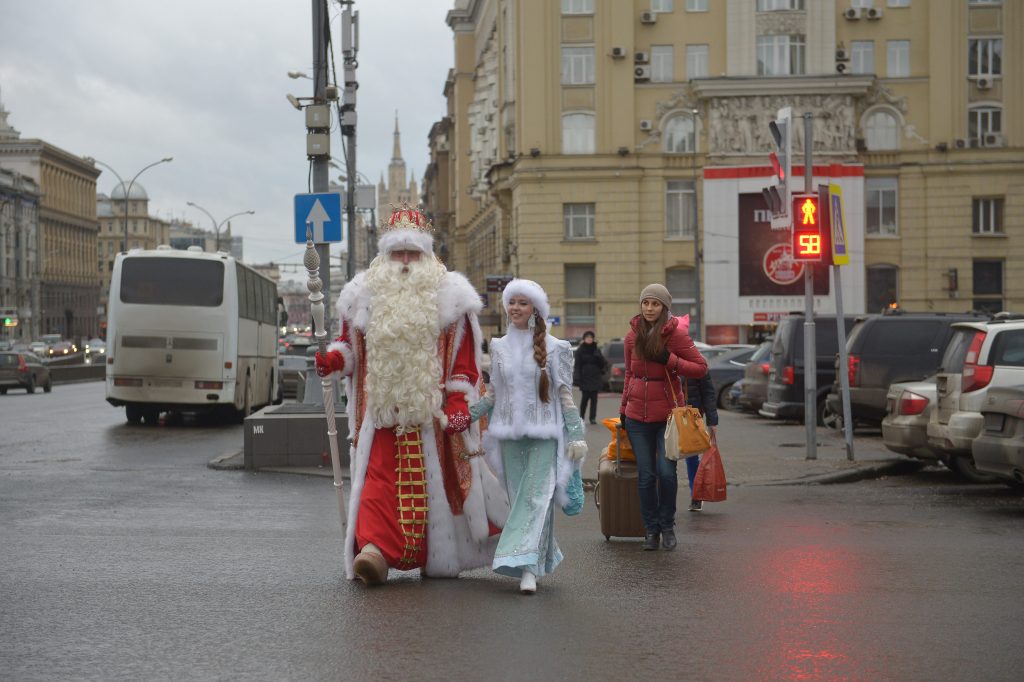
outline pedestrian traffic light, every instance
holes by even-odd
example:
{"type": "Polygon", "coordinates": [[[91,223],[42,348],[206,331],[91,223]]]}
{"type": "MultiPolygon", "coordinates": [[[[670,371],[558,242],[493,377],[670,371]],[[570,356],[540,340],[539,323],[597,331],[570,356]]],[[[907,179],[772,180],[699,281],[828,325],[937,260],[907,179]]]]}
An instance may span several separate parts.
{"type": "Polygon", "coordinates": [[[792,198],[792,205],[793,227],[792,256],[793,260],[807,262],[821,262],[828,255],[827,236],[822,230],[822,223],[819,213],[819,199],[817,194],[794,194],[792,198]]]}
{"type": "Polygon", "coordinates": [[[777,111],[777,118],[769,123],[769,129],[776,148],[768,154],[774,176],[774,185],[763,189],[763,195],[772,215],[772,228],[789,228],[792,217],[789,212],[791,196],[789,186],[791,171],[792,149],[792,107],[785,107],[777,111]]]}

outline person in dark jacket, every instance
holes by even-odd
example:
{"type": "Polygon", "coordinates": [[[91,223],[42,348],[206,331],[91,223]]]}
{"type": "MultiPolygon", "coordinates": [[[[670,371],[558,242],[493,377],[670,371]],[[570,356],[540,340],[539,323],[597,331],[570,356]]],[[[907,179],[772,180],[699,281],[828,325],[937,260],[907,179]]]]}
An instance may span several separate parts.
{"type": "Polygon", "coordinates": [[[583,334],[582,341],[575,353],[573,383],[581,390],[580,414],[581,418],[586,415],[589,403],[589,420],[591,424],[596,424],[597,401],[598,392],[602,389],[604,372],[607,364],[595,341],[594,332],[588,331],[583,334]]]}
{"type": "Polygon", "coordinates": [[[625,380],[620,409],[620,418],[637,459],[638,485],[641,513],[645,528],[644,550],[675,549],[677,542],[674,530],[678,485],[676,461],[665,458],[664,435],[667,418],[674,404],[673,394],[682,399],[681,377],[700,377],[707,374],[707,363],[688,334],[689,316],[676,317],[671,314],[671,295],[663,284],[651,284],[642,291],[640,298],[641,314],[630,320],[630,329],[624,340],[625,380]]]}
{"type": "MultiPolygon", "coordinates": [[[[703,417],[713,444],[715,443],[718,420],[716,393],[715,388],[709,373],[698,379],[688,378],[686,386],[688,404],[698,409],[703,417]]],[[[702,501],[692,498],[695,477],[699,466],[700,456],[696,455],[685,458],[691,496],[689,511],[699,513],[702,509],[702,501]]]]}

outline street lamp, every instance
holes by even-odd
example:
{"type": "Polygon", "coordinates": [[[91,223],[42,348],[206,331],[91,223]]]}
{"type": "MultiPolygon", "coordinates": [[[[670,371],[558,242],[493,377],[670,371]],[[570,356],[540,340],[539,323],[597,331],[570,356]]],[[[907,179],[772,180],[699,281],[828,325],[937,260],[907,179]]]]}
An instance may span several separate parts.
{"type": "Polygon", "coordinates": [[[117,177],[124,192],[124,240],[122,246],[122,251],[127,252],[128,234],[128,216],[130,191],[137,178],[150,168],[163,163],[167,163],[172,161],[174,157],[167,157],[143,167],[132,179],[126,186],[122,178],[113,167],[101,161],[90,157],[92,161],[108,169],[117,177]]]}
{"type": "Polygon", "coordinates": [[[219,223],[210,212],[201,206],[191,201],[187,201],[187,205],[195,208],[205,213],[211,220],[213,224],[215,232],[215,242],[216,246],[215,251],[220,251],[220,245],[219,238],[221,227],[233,218],[239,216],[248,214],[251,215],[256,212],[253,210],[247,210],[236,213],[229,216],[219,223]]]}

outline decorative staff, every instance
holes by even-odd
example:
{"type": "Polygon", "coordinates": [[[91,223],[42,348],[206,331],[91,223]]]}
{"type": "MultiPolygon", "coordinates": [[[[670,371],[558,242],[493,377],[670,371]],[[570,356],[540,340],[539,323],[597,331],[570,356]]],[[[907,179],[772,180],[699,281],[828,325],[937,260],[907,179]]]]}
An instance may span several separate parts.
{"type": "MultiPolygon", "coordinates": [[[[314,328],[314,333],[320,354],[327,354],[327,333],[325,325],[325,312],[322,289],[323,283],[319,275],[320,259],[312,239],[312,225],[307,221],[307,242],[304,257],[304,265],[308,272],[307,288],[310,292],[309,299],[314,328]]],[[[347,506],[345,500],[337,439],[334,398],[334,375],[321,377],[321,382],[333,473],[333,484],[336,490],[342,526],[346,524],[347,506]]]]}

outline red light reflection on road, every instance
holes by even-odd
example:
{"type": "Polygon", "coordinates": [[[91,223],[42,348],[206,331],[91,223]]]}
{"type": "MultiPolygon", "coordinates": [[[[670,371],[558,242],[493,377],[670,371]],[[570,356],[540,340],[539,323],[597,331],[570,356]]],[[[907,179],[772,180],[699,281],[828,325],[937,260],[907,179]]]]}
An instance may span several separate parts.
{"type": "MultiPolygon", "coordinates": [[[[858,648],[859,643],[849,641],[844,635],[848,628],[844,620],[850,612],[849,598],[858,590],[857,575],[849,552],[822,544],[814,544],[780,549],[771,552],[756,564],[757,578],[761,585],[764,601],[761,628],[765,636],[757,638],[767,649],[758,653],[757,678],[768,680],[856,679],[874,666],[853,659],[849,652],[858,648]]],[[[795,532],[805,535],[820,535],[825,529],[802,526],[795,532]]]]}

